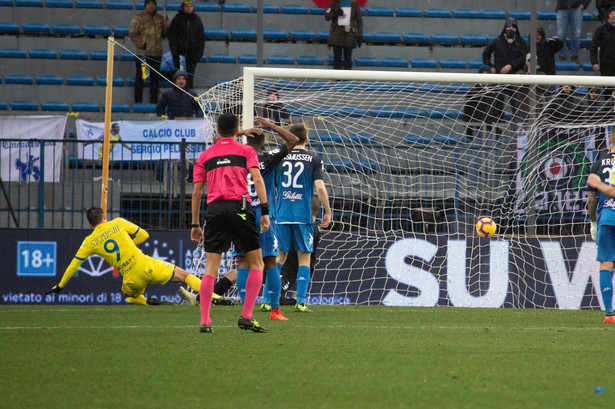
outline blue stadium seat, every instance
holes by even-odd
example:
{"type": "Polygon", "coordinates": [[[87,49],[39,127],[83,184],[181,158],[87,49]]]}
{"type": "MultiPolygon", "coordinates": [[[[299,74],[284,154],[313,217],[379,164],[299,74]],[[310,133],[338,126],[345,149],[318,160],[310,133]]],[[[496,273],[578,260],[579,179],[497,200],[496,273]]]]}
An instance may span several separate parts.
{"type": "Polygon", "coordinates": [[[156,104],[150,103],[134,103],[132,108],[134,113],[155,113],[156,111],[156,104]]]}
{"type": "Polygon", "coordinates": [[[314,5],[310,10],[311,14],[318,15],[325,15],[326,13],[326,9],[320,8],[314,5]]]}
{"type": "Polygon", "coordinates": [[[87,35],[111,35],[111,31],[110,27],[104,25],[98,24],[85,24],[83,27],[83,33],[87,35]]]}
{"type": "Polygon", "coordinates": [[[33,49],[29,51],[29,58],[36,59],[57,59],[58,55],[56,51],[48,49],[33,49]]]}
{"type": "Polygon", "coordinates": [[[246,4],[234,3],[228,3],[224,5],[224,8],[225,12],[234,13],[251,13],[252,10],[250,6],[246,4]]]}
{"type": "Polygon", "coordinates": [[[324,65],[324,59],[320,57],[314,56],[298,56],[297,59],[297,64],[300,65],[324,65]]]}
{"type": "Polygon", "coordinates": [[[10,22],[0,21],[0,33],[19,33],[20,29],[19,25],[15,23],[10,22]]]}
{"type": "Polygon", "coordinates": [[[442,8],[437,7],[435,8],[426,8],[422,11],[424,11],[424,16],[430,18],[448,18],[452,17],[452,14],[450,10],[442,8]]]}
{"type": "Polygon", "coordinates": [[[472,59],[468,60],[468,67],[471,69],[478,69],[482,67],[484,65],[482,59],[472,59]]]}
{"type": "Polygon", "coordinates": [[[395,57],[384,57],[382,60],[382,65],[386,67],[409,67],[409,62],[405,58],[395,57]]]}
{"type": "Polygon", "coordinates": [[[437,61],[431,58],[415,58],[411,59],[410,64],[412,68],[437,68],[437,61]]]}
{"type": "Polygon", "coordinates": [[[284,41],[288,39],[288,34],[286,31],[278,29],[263,29],[263,38],[269,40],[284,40],[284,41]]]}
{"type": "Polygon", "coordinates": [[[359,67],[360,66],[382,66],[383,62],[381,58],[371,57],[357,57],[353,60],[355,60],[355,65],[359,67]]]}
{"type": "Polygon", "coordinates": [[[94,0],[76,0],[76,6],[77,8],[96,9],[102,9],[104,8],[104,4],[102,1],[94,0]]]}
{"type": "Polygon", "coordinates": [[[33,101],[25,100],[14,100],[16,101],[11,101],[10,106],[11,104],[11,109],[15,111],[38,111],[39,107],[38,103],[33,101]]]}
{"type": "Polygon", "coordinates": [[[75,24],[72,24],[60,23],[58,24],[54,24],[52,25],[53,33],[58,34],[81,34],[81,27],[75,24]]]}
{"type": "Polygon", "coordinates": [[[72,0],[46,0],[46,7],[51,8],[73,8],[74,4],[72,0]]]}
{"type": "Polygon", "coordinates": [[[373,107],[368,110],[368,114],[373,117],[390,118],[404,118],[404,112],[402,109],[398,109],[386,107],[373,107]]]}
{"type": "MultiPolygon", "coordinates": [[[[120,87],[125,85],[125,82],[123,78],[119,77],[113,77],[112,82],[113,86],[116,87],[120,87]]],[[[107,81],[106,76],[102,75],[98,76],[96,76],[96,82],[98,86],[105,86],[107,85],[107,81]]]]}
{"type": "Polygon", "coordinates": [[[94,79],[91,77],[87,75],[67,75],[66,78],[66,84],[69,85],[90,86],[94,86],[95,84],[94,79]]]}
{"type": "Polygon", "coordinates": [[[435,135],[431,137],[420,135],[412,134],[408,134],[404,140],[408,143],[414,144],[418,143],[423,144],[436,143],[445,144],[450,145],[448,144],[468,143],[469,141],[466,137],[462,136],[454,135],[435,135]]]}
{"type": "Polygon", "coordinates": [[[460,111],[458,110],[442,108],[436,108],[432,109],[427,109],[423,110],[424,116],[428,118],[437,119],[443,118],[456,119],[462,115],[460,111]]]}
{"type": "Polygon", "coordinates": [[[318,37],[316,33],[310,30],[293,30],[289,31],[289,36],[291,40],[300,41],[312,41],[317,40],[318,37]]]}
{"type": "Polygon", "coordinates": [[[556,12],[552,10],[539,10],[541,11],[537,11],[537,19],[540,20],[556,20],[556,12]]]}
{"type": "Polygon", "coordinates": [[[473,34],[467,33],[469,34],[464,34],[460,35],[460,40],[462,45],[486,45],[488,44],[488,40],[486,36],[485,35],[477,34],[473,34]]]}
{"type": "Polygon", "coordinates": [[[518,9],[516,10],[509,10],[508,12],[508,16],[514,18],[518,20],[530,20],[531,16],[531,12],[528,10],[524,10],[518,9]]]}
{"type": "Polygon", "coordinates": [[[433,34],[432,33],[431,38],[434,44],[456,45],[460,43],[459,37],[453,34],[445,33],[436,33],[438,34],[433,34]]]}
{"type": "Polygon", "coordinates": [[[35,33],[50,34],[51,32],[51,28],[48,24],[33,22],[27,22],[22,24],[22,29],[24,33],[35,33]]]}
{"type": "Polygon", "coordinates": [[[64,80],[61,76],[53,74],[40,74],[35,77],[36,84],[43,85],[62,85],[64,84],[64,80]]]}
{"type": "MultiPolygon", "coordinates": [[[[166,7],[166,10],[171,11],[179,11],[181,8],[182,2],[180,1],[169,1],[165,3],[166,7]]],[[[194,1],[193,4],[194,6],[194,1]]]]}
{"type": "MultiPolygon", "coordinates": [[[[279,14],[280,12],[280,7],[276,5],[272,4],[263,4],[263,13],[268,14],[279,14]]],[[[256,13],[258,12],[257,5],[253,5],[252,10],[255,14],[256,13]]]]}
{"type": "Polygon", "coordinates": [[[503,10],[497,9],[482,9],[480,10],[481,18],[494,19],[504,19],[506,18],[506,14],[503,10]]]}
{"type": "Polygon", "coordinates": [[[316,107],[311,110],[311,115],[316,117],[321,116],[332,116],[337,115],[338,111],[338,109],[333,107],[328,107],[325,106],[321,107],[316,107]]]}
{"type": "Polygon", "coordinates": [[[100,105],[94,102],[85,101],[81,101],[79,102],[74,102],[72,105],[72,110],[78,112],[99,112],[102,110],[101,109],[100,105]]]}
{"type": "Polygon", "coordinates": [[[387,7],[367,7],[366,10],[368,16],[394,16],[395,14],[394,10],[387,7]]]}
{"type": "Polygon", "coordinates": [[[275,54],[267,57],[267,63],[269,64],[290,65],[294,65],[295,61],[293,57],[287,55],[275,54]]]}
{"type": "Polygon", "coordinates": [[[448,58],[446,59],[440,59],[440,67],[443,68],[461,69],[465,69],[467,68],[467,64],[465,60],[458,59],[452,58],[448,58]]]}
{"type": "Polygon", "coordinates": [[[87,60],[88,58],[88,54],[86,51],[73,49],[65,49],[60,52],[60,59],[81,60],[87,60]]]}
{"type": "MultiPolygon", "coordinates": [[[[14,5],[14,4],[13,0],[0,0],[0,6],[5,7],[13,7],[14,5]]],[[[5,103],[4,103],[5,105],[7,104],[5,103]]]]}
{"type": "Polygon", "coordinates": [[[376,140],[375,136],[367,133],[350,133],[349,135],[348,133],[348,138],[352,141],[358,143],[372,143],[376,141],[376,140]]]}
{"type": "Polygon", "coordinates": [[[344,108],[340,108],[339,113],[340,115],[350,117],[361,117],[366,116],[368,112],[366,109],[355,107],[342,107],[344,108]]]}
{"type": "Polygon", "coordinates": [[[593,71],[593,65],[588,61],[589,62],[584,62],[582,63],[582,67],[583,71],[593,71]]]}
{"type": "Polygon", "coordinates": [[[41,0],[15,0],[15,6],[18,7],[43,7],[43,1],[41,0]]]}
{"type": "MultiPolygon", "coordinates": [[[[126,103],[114,102],[113,102],[111,106],[111,112],[116,112],[127,113],[131,112],[130,105],[126,103]]],[[[102,108],[104,112],[105,107],[104,103],[102,107],[102,108]]]]}
{"type": "Polygon", "coordinates": [[[33,80],[31,76],[26,74],[7,74],[4,76],[5,84],[24,84],[29,85],[33,84],[33,80]]]}
{"type": "MultiPolygon", "coordinates": [[[[90,52],[90,59],[93,60],[106,60],[108,55],[107,50],[94,50],[90,52]]],[[[119,60],[120,56],[117,52],[114,52],[114,60],[119,60]]]]}
{"type": "Polygon", "coordinates": [[[27,58],[27,52],[24,50],[17,48],[3,48],[1,49],[0,50],[0,58],[27,58]]]}
{"type": "Polygon", "coordinates": [[[304,115],[309,115],[310,112],[307,108],[303,107],[298,107],[290,105],[288,105],[287,107],[286,105],[287,112],[291,115],[301,116],[304,115]]]}
{"type": "Polygon", "coordinates": [[[363,34],[363,41],[365,42],[369,42],[374,41],[375,36],[374,35],[373,33],[364,31],[363,34]]]}
{"type": "Polygon", "coordinates": [[[412,33],[404,33],[403,35],[403,39],[405,43],[414,44],[427,44],[431,43],[431,39],[429,35],[422,33],[414,32],[410,32],[412,33]]]}
{"type": "Polygon", "coordinates": [[[286,4],[281,7],[281,12],[285,14],[309,14],[309,10],[306,6],[295,4],[286,4]]]}
{"type": "Polygon", "coordinates": [[[2,110],[6,111],[8,108],[8,104],[6,102],[2,101],[0,101],[0,110],[2,110]]]}
{"type": "Polygon", "coordinates": [[[208,55],[208,62],[211,63],[229,63],[233,64],[236,63],[237,59],[236,57],[228,54],[216,53],[218,54],[212,54],[208,55]]]}
{"type": "Polygon", "coordinates": [[[226,40],[229,39],[229,31],[221,28],[205,28],[204,30],[204,34],[206,39],[222,39],[226,40]]]}
{"type": "Polygon", "coordinates": [[[117,25],[112,27],[113,34],[116,36],[128,36],[129,34],[130,27],[126,25],[117,25]]]}
{"type": "Polygon", "coordinates": [[[581,69],[580,68],[579,64],[573,62],[567,61],[556,61],[555,63],[557,72],[558,71],[578,71],[581,69]]]}
{"type": "Polygon", "coordinates": [[[135,60],[135,56],[131,53],[127,51],[124,51],[120,52],[120,58],[118,58],[122,61],[133,61],[135,60]]]}
{"type": "Polygon", "coordinates": [[[592,38],[585,36],[584,37],[580,37],[580,47],[584,48],[589,46],[591,44],[592,40],[592,38]]]}
{"type": "Polygon", "coordinates": [[[468,8],[456,8],[452,10],[454,17],[459,18],[480,18],[480,12],[474,9],[468,8]]]}
{"type": "Polygon", "coordinates": [[[132,1],[126,0],[106,0],[106,8],[109,9],[129,10],[133,10],[134,9],[134,5],[132,1]]]}
{"type": "Polygon", "coordinates": [[[60,101],[43,101],[41,104],[41,110],[44,111],[59,111],[66,112],[70,111],[70,107],[68,103],[60,101]]]}
{"type": "Polygon", "coordinates": [[[252,29],[245,29],[241,28],[243,29],[232,29],[231,32],[231,39],[242,40],[255,39],[257,38],[257,34],[256,30],[252,29]]]}
{"type": "Polygon", "coordinates": [[[598,18],[594,18],[594,15],[584,10],[583,13],[583,20],[586,21],[598,20],[598,18]]]}
{"type": "Polygon", "coordinates": [[[423,11],[417,8],[400,7],[402,8],[396,8],[395,11],[395,15],[398,17],[423,17],[423,11]]]}
{"type": "Polygon", "coordinates": [[[341,134],[333,132],[325,131],[318,131],[320,132],[316,132],[316,137],[322,142],[327,142],[342,143],[344,142],[344,138],[341,134]]]}
{"type": "Polygon", "coordinates": [[[242,64],[257,64],[257,55],[255,54],[243,54],[238,56],[239,63],[242,64]]]}
{"type": "Polygon", "coordinates": [[[329,32],[328,30],[322,30],[317,33],[319,42],[320,41],[326,41],[328,40],[329,32]]]}
{"type": "Polygon", "coordinates": [[[377,32],[373,33],[374,37],[372,41],[379,43],[379,42],[390,43],[397,43],[401,42],[401,37],[399,34],[392,32],[377,32]]]}
{"type": "Polygon", "coordinates": [[[197,3],[193,3],[195,8],[195,11],[200,12],[219,12],[221,11],[221,7],[219,3],[217,2],[195,2],[197,3]]]}

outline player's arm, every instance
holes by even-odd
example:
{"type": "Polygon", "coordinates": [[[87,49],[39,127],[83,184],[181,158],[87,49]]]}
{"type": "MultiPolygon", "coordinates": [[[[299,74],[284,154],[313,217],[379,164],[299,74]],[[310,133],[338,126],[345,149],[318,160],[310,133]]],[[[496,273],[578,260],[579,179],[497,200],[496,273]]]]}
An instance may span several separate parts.
{"type": "Polygon", "coordinates": [[[593,188],[597,189],[604,194],[611,197],[615,197],[615,187],[607,184],[603,182],[598,175],[594,174],[590,174],[588,178],[588,185],[593,188]]]}
{"type": "Polygon", "coordinates": [[[330,206],[329,202],[329,198],[327,190],[323,180],[321,179],[316,179],[314,182],[316,189],[317,195],[323,207],[324,211],[323,216],[321,220],[321,227],[326,228],[330,224],[332,215],[330,206]]]}
{"type": "Polygon", "coordinates": [[[52,293],[59,292],[63,289],[74,275],[78,271],[79,267],[85,259],[91,255],[90,253],[86,251],[83,246],[77,251],[77,253],[65,271],[62,278],[59,283],[50,290],[45,293],[45,295],[52,293]]]}
{"type": "Polygon", "coordinates": [[[260,227],[262,233],[268,230],[270,225],[270,222],[268,214],[269,210],[269,205],[266,192],[265,184],[259,169],[256,167],[251,167],[247,169],[252,177],[252,178],[257,195],[260,202],[261,211],[262,215],[260,221],[260,227]]]}
{"type": "Polygon", "coordinates": [[[135,224],[127,221],[126,220],[127,226],[126,231],[129,233],[132,240],[136,245],[138,245],[146,241],[149,237],[149,233],[135,224]]]}
{"type": "Polygon", "coordinates": [[[193,191],[191,201],[192,218],[191,221],[191,240],[196,242],[200,242],[203,237],[203,233],[200,227],[200,223],[199,219],[203,190],[205,185],[205,181],[199,181],[193,183],[193,191]]]}
{"type": "MultiPolygon", "coordinates": [[[[590,190],[588,193],[588,212],[590,219],[590,234],[592,239],[595,240],[597,239],[597,192],[590,190]]],[[[595,184],[601,184],[610,187],[602,182],[597,174],[590,173],[588,180],[588,185],[593,188],[600,188],[595,184]]]]}
{"type": "Polygon", "coordinates": [[[266,118],[258,116],[254,118],[255,121],[260,123],[262,127],[266,129],[270,129],[275,132],[279,134],[284,140],[287,148],[289,152],[297,145],[299,141],[298,137],[282,127],[277,125],[266,118]]]}

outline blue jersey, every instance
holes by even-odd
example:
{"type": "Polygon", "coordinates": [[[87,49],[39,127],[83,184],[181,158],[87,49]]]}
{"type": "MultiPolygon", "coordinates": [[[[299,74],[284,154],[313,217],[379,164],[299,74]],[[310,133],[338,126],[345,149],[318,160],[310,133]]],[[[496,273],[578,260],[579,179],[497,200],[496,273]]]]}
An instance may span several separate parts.
{"type": "MultiPolygon", "coordinates": [[[[281,145],[278,149],[261,153],[258,157],[260,170],[265,185],[268,201],[270,205],[270,218],[275,219],[275,202],[276,198],[275,191],[275,171],[277,166],[288,152],[288,149],[286,145],[281,145]]],[[[258,198],[251,175],[248,175],[248,185],[251,198],[251,203],[258,219],[260,218],[260,201],[258,198]]]]}
{"type": "Polygon", "coordinates": [[[314,181],[322,178],[322,162],[319,157],[303,149],[295,149],[286,155],[278,166],[276,172],[276,186],[277,190],[276,215],[276,221],[280,224],[295,223],[312,224],[312,198],[314,187],[314,181]]]}
{"type": "MultiPolygon", "coordinates": [[[[598,175],[603,182],[612,186],[615,186],[615,153],[606,151],[602,151],[598,156],[591,168],[590,173],[598,175]]],[[[598,192],[597,208],[598,226],[606,225],[615,226],[615,198],[607,196],[602,193],[598,192]]],[[[588,186],[588,190],[596,192],[598,190],[588,186]]]]}

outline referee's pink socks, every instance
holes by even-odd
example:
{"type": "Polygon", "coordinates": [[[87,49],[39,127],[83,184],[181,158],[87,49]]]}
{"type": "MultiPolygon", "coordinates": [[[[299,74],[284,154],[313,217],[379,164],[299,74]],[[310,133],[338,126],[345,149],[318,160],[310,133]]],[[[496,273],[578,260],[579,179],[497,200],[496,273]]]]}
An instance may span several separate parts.
{"type": "Polygon", "coordinates": [[[205,275],[201,281],[200,290],[200,298],[201,320],[201,325],[211,326],[210,312],[213,295],[213,291],[215,279],[213,276],[205,275]]]}
{"type": "Polygon", "coordinates": [[[250,270],[246,284],[245,301],[243,305],[242,313],[242,317],[248,319],[252,319],[253,315],[253,308],[255,304],[256,300],[261,288],[263,280],[263,272],[259,270],[250,270]]]}

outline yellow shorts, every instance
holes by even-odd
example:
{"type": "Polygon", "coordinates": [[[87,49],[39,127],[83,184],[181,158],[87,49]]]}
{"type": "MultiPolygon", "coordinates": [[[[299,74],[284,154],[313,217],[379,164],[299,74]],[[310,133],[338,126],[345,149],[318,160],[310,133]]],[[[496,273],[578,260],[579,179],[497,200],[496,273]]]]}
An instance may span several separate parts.
{"type": "Polygon", "coordinates": [[[123,277],[122,292],[128,297],[136,297],[143,294],[148,284],[157,284],[162,285],[167,283],[172,279],[175,266],[173,264],[157,259],[149,258],[143,268],[128,274],[123,277]]]}

